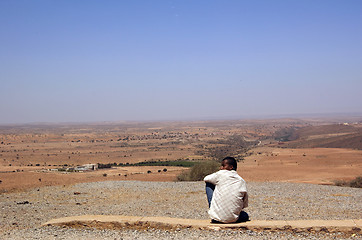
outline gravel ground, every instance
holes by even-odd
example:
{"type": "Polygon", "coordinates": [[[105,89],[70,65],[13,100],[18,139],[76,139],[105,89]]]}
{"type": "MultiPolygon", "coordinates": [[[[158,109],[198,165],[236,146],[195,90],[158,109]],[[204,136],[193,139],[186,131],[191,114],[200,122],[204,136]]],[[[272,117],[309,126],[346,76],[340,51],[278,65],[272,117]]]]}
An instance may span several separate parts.
{"type": "MultiPolygon", "coordinates": [[[[106,182],[84,183],[65,187],[57,186],[34,189],[25,192],[1,194],[0,199],[0,239],[302,239],[327,239],[358,238],[362,235],[346,235],[339,233],[321,233],[315,234],[309,233],[273,232],[260,232],[229,230],[215,231],[182,229],[178,231],[163,231],[155,229],[149,229],[144,231],[128,229],[114,230],[76,229],[52,227],[38,227],[43,223],[54,218],[78,215],[119,215],[142,216],[160,216],[196,219],[208,219],[207,210],[207,203],[203,182],[150,182],[128,181],[110,181],[106,182]]],[[[272,220],[331,219],[362,219],[362,189],[307,184],[289,183],[248,183],[249,203],[247,210],[252,220],[272,220]]]]}

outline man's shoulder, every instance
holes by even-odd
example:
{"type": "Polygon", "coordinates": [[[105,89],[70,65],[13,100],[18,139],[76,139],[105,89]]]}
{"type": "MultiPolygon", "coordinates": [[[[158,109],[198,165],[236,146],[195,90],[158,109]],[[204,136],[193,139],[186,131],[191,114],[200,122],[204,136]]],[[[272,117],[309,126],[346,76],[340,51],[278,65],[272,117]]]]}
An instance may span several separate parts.
{"type": "Polygon", "coordinates": [[[230,175],[231,175],[235,178],[242,182],[246,182],[245,181],[235,170],[231,170],[233,171],[229,171],[231,172],[230,175]]]}
{"type": "Polygon", "coordinates": [[[230,178],[232,179],[236,179],[242,181],[244,181],[240,175],[234,170],[218,170],[220,171],[216,172],[220,177],[228,179],[230,178]]]}
{"type": "Polygon", "coordinates": [[[230,172],[229,170],[230,174],[240,177],[240,176],[237,172],[236,170],[230,170],[230,172]]]}
{"type": "Polygon", "coordinates": [[[218,177],[224,179],[236,179],[241,182],[245,182],[245,180],[234,170],[220,170],[212,174],[215,174],[215,177],[218,177]]]}
{"type": "Polygon", "coordinates": [[[218,176],[227,175],[228,175],[230,171],[228,170],[222,170],[224,169],[220,170],[216,171],[218,172],[212,173],[218,176]]]}

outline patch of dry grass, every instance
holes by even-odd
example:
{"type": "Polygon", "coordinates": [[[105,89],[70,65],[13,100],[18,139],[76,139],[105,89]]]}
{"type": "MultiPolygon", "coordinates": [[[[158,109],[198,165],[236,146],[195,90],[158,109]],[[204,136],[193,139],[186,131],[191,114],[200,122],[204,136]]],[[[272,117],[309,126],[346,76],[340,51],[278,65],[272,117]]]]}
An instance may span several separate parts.
{"type": "Polygon", "coordinates": [[[335,181],[335,185],[338,186],[349,187],[358,188],[362,188],[362,176],[360,176],[350,181],[339,180],[335,181]]]}

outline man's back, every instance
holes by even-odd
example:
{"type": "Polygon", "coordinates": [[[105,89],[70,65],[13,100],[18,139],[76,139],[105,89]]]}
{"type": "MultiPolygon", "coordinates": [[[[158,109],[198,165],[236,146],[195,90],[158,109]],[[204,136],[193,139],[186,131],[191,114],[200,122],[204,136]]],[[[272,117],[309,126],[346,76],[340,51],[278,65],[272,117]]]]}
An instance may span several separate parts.
{"type": "Polygon", "coordinates": [[[247,191],[246,186],[246,182],[239,176],[235,170],[220,170],[217,172],[206,176],[204,180],[215,185],[215,189],[212,198],[211,205],[209,210],[209,214],[212,219],[222,222],[226,223],[231,222],[235,222],[239,217],[239,215],[243,208],[247,207],[248,203],[247,191]]]}

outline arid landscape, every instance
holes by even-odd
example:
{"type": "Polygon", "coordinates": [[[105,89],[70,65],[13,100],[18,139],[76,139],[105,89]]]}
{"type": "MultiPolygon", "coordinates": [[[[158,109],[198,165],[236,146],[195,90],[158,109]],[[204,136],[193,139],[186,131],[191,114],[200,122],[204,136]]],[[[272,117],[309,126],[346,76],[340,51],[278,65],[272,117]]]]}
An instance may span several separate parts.
{"type": "MultiPolygon", "coordinates": [[[[362,239],[362,83],[361,79],[362,51],[362,0],[338,1],[144,1],[44,1],[2,0],[0,4],[0,83],[0,240],[46,239],[157,240],[219,239],[223,240],[288,239],[362,239]],[[224,157],[234,157],[237,161],[237,172],[247,184],[229,180],[240,178],[233,172],[225,172],[225,180],[244,193],[233,191],[217,177],[212,207],[226,217],[218,218],[209,213],[210,194],[205,194],[205,176],[218,171],[224,157]],[[245,202],[246,190],[249,204],[243,210],[251,216],[248,222],[221,226],[213,221],[229,222],[240,214],[241,201],[245,202]],[[49,221],[69,217],[70,225],[50,225],[49,221]],[[190,219],[204,222],[208,228],[190,228],[190,219]],[[167,218],[173,227],[158,220],[167,218]],[[96,223],[105,218],[106,225],[96,223]],[[79,215],[83,221],[74,223],[79,215]],[[159,219],[150,224],[148,219],[159,219]],[[129,219],[139,219],[131,224],[129,219]]],[[[232,159],[222,166],[228,170],[236,168],[232,159]]]]}
{"type": "Polygon", "coordinates": [[[239,160],[238,173],[248,182],[249,204],[247,211],[253,220],[298,220],[319,219],[330,220],[361,219],[361,191],[357,188],[333,186],[338,181],[350,181],[362,175],[362,127],[361,118],[347,119],[282,119],[182,122],[142,122],[67,124],[36,124],[0,126],[0,220],[0,238],[9,239],[261,239],[352,239],[360,237],[360,230],[349,232],[302,232],[284,231],[280,232],[262,231],[258,232],[240,229],[215,231],[211,230],[183,229],[172,231],[153,228],[134,229],[130,226],[119,229],[78,228],[41,226],[51,219],[69,216],[98,215],[149,216],[191,219],[208,219],[207,206],[203,182],[177,182],[180,174],[190,171],[193,165],[212,160],[216,161],[226,156],[234,156],[239,160]]]}
{"type": "Polygon", "coordinates": [[[177,175],[188,169],[185,165],[175,166],[179,162],[199,162],[218,159],[228,155],[235,156],[239,161],[238,173],[247,181],[258,182],[299,182],[319,184],[333,184],[337,180],[351,180],[362,175],[362,124],[360,119],[281,119],[185,122],[114,123],[74,124],[36,124],[5,126],[0,126],[0,191],[3,193],[43,186],[68,185],[76,183],[115,180],[175,181],[177,175]],[[85,170],[79,167],[86,164],[99,164],[99,170],[85,170]],[[152,162],[160,166],[149,166],[152,162]],[[108,168],[101,168],[102,164],[108,168]]]}

